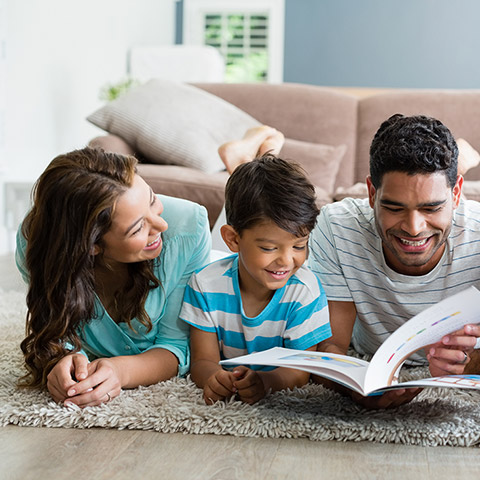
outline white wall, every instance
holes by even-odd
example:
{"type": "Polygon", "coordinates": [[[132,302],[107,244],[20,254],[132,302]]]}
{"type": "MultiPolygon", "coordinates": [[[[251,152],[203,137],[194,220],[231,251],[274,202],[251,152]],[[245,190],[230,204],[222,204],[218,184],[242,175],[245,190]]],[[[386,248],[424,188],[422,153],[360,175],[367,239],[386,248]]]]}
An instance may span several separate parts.
{"type": "MultiPolygon", "coordinates": [[[[175,0],[84,0],[80,2],[69,0],[4,0],[6,15],[6,64],[6,78],[3,84],[5,135],[4,144],[0,146],[0,169],[2,228],[4,227],[4,199],[3,186],[6,181],[29,181],[37,178],[52,158],[59,153],[84,146],[88,140],[102,131],[86,122],[85,117],[102,104],[98,97],[101,87],[107,83],[121,80],[126,77],[127,54],[130,47],[137,45],[169,45],[174,43],[175,27],[175,0]]],[[[5,234],[0,231],[0,254],[6,249],[5,234]]]]}

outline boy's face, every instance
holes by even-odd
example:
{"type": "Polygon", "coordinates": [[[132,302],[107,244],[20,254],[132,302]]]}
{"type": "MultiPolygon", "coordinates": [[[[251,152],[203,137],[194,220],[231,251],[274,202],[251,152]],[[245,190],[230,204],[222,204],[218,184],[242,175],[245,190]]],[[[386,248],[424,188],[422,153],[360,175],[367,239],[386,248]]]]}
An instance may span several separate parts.
{"type": "Polygon", "coordinates": [[[308,249],[308,236],[299,238],[277,226],[274,222],[267,220],[243,231],[241,235],[237,235],[237,241],[239,257],[239,273],[242,292],[251,292],[257,295],[282,288],[304,263],[307,257],[308,249]]]}

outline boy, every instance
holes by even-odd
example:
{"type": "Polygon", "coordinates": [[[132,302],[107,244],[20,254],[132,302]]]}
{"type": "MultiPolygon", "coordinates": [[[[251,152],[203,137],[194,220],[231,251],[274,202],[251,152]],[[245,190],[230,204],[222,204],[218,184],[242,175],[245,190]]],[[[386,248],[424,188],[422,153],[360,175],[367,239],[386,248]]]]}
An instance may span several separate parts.
{"type": "Polygon", "coordinates": [[[225,206],[227,222],[221,229],[221,236],[234,255],[210,264],[192,276],[187,287],[180,318],[190,324],[192,361],[191,368],[192,379],[203,389],[206,403],[211,403],[234,396],[247,403],[255,403],[269,392],[303,385],[308,382],[309,374],[293,369],[237,366],[231,371],[225,371],[218,361],[279,346],[315,351],[318,343],[331,336],[326,296],[316,276],[303,265],[307,257],[309,235],[315,224],[319,211],[315,203],[315,191],[300,167],[268,154],[237,167],[227,181],[225,206]]]}

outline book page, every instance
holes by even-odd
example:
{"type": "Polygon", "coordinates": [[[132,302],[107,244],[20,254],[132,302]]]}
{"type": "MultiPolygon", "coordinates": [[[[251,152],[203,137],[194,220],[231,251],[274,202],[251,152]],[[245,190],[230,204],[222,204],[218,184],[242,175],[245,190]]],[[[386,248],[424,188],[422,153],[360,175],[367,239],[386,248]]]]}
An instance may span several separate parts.
{"type": "MultiPolygon", "coordinates": [[[[480,390],[480,375],[473,375],[466,374],[462,375],[450,375],[409,381],[396,384],[392,388],[416,388],[435,387],[471,389],[475,389],[480,390]]],[[[392,387],[388,387],[384,390],[390,390],[392,387]]],[[[381,392],[384,389],[380,389],[381,392]]]]}
{"type": "Polygon", "coordinates": [[[225,365],[261,365],[294,368],[309,372],[335,381],[355,390],[360,393],[363,393],[363,384],[366,372],[369,364],[364,360],[353,357],[324,352],[296,350],[276,347],[265,351],[221,361],[220,364],[225,365]]]}
{"type": "Polygon", "coordinates": [[[404,362],[411,354],[425,346],[439,341],[443,336],[462,328],[466,323],[480,323],[480,293],[475,287],[471,287],[466,290],[447,298],[425,310],[411,319],[394,332],[379,348],[372,359],[365,380],[365,390],[369,392],[396,383],[395,374],[404,362]]]}

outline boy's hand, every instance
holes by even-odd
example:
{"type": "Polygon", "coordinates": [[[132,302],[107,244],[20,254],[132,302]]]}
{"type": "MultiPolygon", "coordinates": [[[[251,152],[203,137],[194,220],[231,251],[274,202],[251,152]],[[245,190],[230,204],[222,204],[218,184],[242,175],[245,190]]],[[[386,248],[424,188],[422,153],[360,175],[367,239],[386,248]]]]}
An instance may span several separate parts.
{"type": "Polygon", "coordinates": [[[204,386],[203,393],[203,398],[207,404],[212,404],[220,400],[227,399],[234,395],[237,391],[233,384],[236,378],[232,372],[221,369],[219,369],[209,377],[204,386]]]}
{"type": "Polygon", "coordinates": [[[249,404],[253,404],[265,397],[267,393],[262,379],[258,373],[244,366],[238,366],[232,372],[235,379],[233,385],[237,390],[237,395],[241,401],[249,404]]]}

